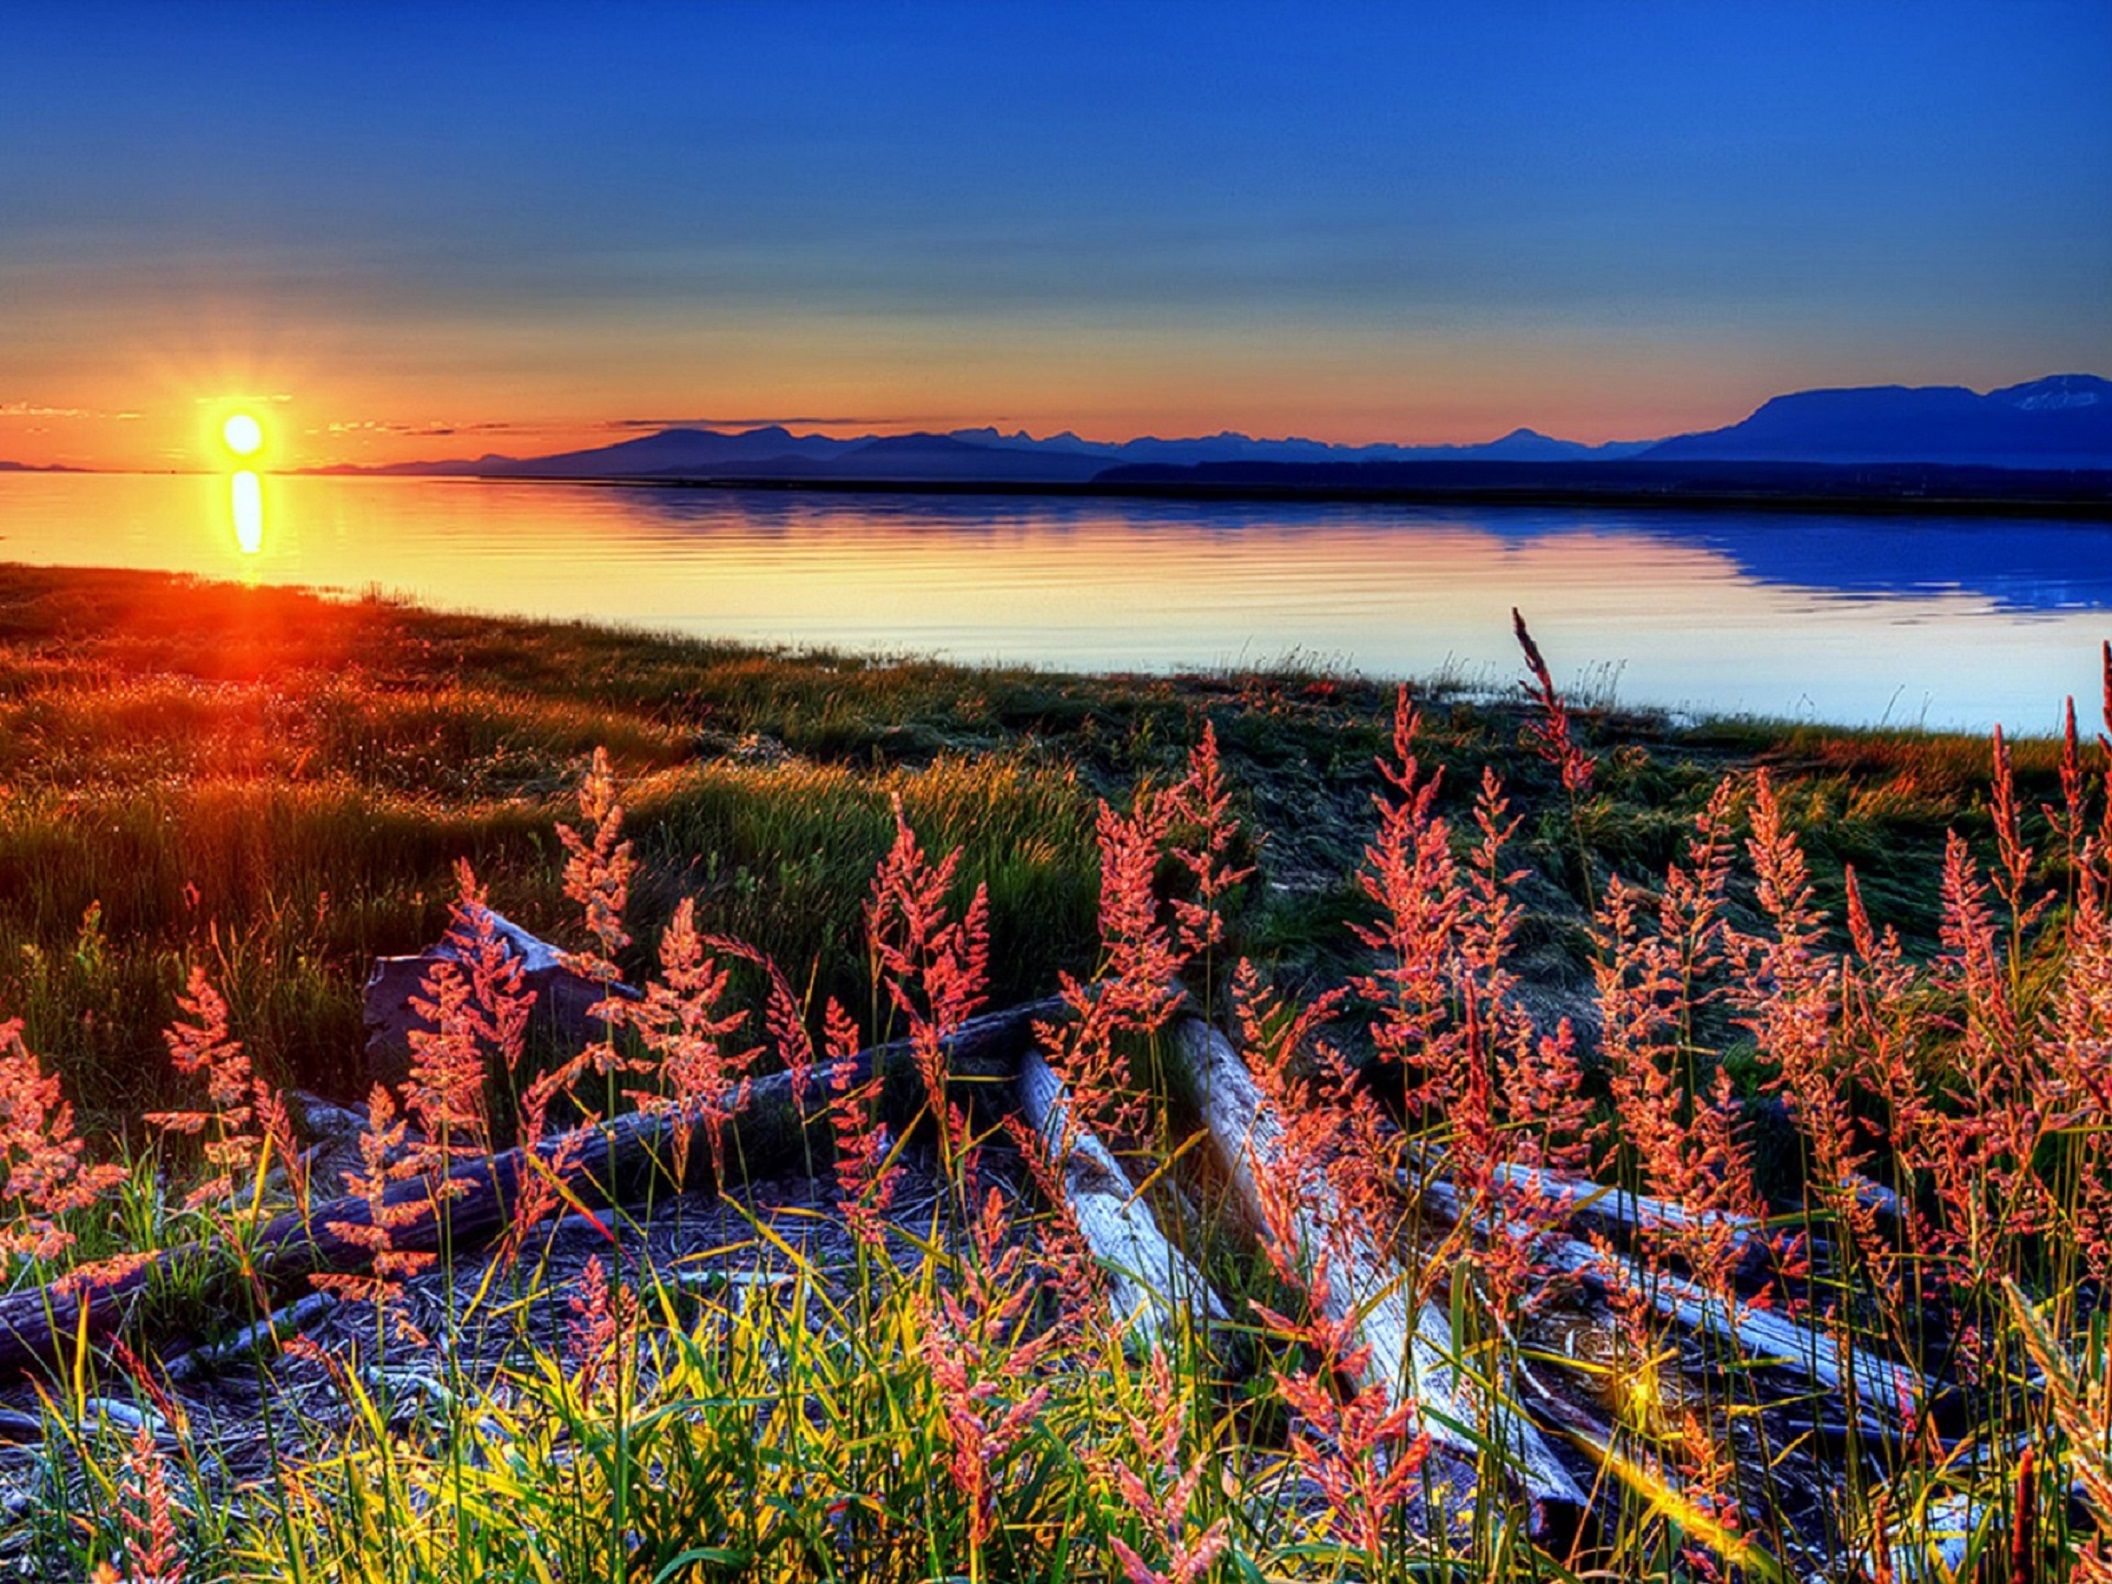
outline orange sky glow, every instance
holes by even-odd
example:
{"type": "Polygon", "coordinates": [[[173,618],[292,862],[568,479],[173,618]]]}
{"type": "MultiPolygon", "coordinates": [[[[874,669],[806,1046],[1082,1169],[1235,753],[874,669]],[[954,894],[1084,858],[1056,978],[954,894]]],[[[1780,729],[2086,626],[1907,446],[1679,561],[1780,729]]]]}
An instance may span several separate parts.
{"type": "MultiPolygon", "coordinates": [[[[37,398],[0,399],[0,460],[112,470],[215,469],[229,462],[220,427],[230,411],[251,411],[266,430],[265,466],[277,469],[560,451],[606,444],[664,425],[743,427],[763,423],[838,434],[996,426],[1044,434],[1069,429],[1093,439],[1205,434],[1225,429],[1353,443],[1464,443],[1488,440],[1521,425],[1585,442],[1650,437],[1733,422],[1779,390],[1859,380],[1857,351],[1797,360],[1756,349],[1616,346],[1611,339],[1401,334],[1382,348],[1319,328],[1244,342],[1210,334],[985,325],[907,345],[897,326],[729,322],[702,313],[686,326],[627,337],[574,327],[433,326],[428,329],[174,315],[176,331],[143,314],[128,338],[85,363],[56,356],[46,369],[18,361],[11,371],[37,398]]],[[[1956,380],[1958,365],[1932,358],[1892,377],[1931,383],[1956,380]]],[[[1990,385],[2046,371],[1986,358],[1977,372],[1990,385]]]]}

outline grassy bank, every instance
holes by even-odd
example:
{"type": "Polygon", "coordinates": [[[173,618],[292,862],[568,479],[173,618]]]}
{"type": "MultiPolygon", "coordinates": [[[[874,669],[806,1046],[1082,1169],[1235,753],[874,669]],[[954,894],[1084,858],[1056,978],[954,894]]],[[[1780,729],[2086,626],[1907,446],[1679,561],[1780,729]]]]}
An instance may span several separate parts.
{"type": "MultiPolygon", "coordinates": [[[[648,940],[681,894],[718,927],[747,935],[823,996],[870,1005],[858,910],[898,793],[933,846],[964,848],[966,873],[991,885],[998,996],[1038,994],[1093,951],[1093,802],[1173,769],[1208,720],[1215,725],[1265,879],[1241,924],[1243,945],[1293,983],[1327,974],[1350,946],[1348,874],[1365,837],[1391,689],[1336,675],[1097,677],[755,650],[574,626],[476,618],[130,573],[2,567],[0,579],[0,999],[96,1119],[119,1122],[166,1099],[159,1032],[190,964],[221,982],[263,1068],[286,1083],[356,1093],[360,983],[372,955],[419,949],[443,928],[456,857],[474,861],[501,909],[531,920],[563,915],[551,823],[592,747],[606,746],[622,780],[644,862],[635,932],[648,940]]],[[[1439,694],[1425,699],[1426,754],[1453,768],[1442,801],[1461,811],[1484,764],[1502,774],[1522,814],[1532,976],[1552,995],[1580,981],[1579,908],[1591,876],[1660,872],[1720,774],[1770,766],[1830,898],[1851,861],[1876,907],[1925,943],[1935,927],[1933,875],[1946,825],[1982,831],[1986,746],[1959,738],[1720,722],[1676,729],[1648,715],[1589,716],[1582,727],[1605,763],[1576,817],[1524,734],[1522,711],[1439,694]]],[[[2017,754],[2027,808],[2055,795],[2052,747],[2034,743],[2017,754]]]]}
{"type": "Polygon", "coordinates": [[[1782,729],[1422,696],[1335,675],[1091,678],[789,655],[112,573],[0,571],[0,1012],[28,1020],[0,1049],[10,1327],[48,1321],[55,1366],[0,1388],[0,1564],[63,1577],[118,1560],[134,1579],[1073,1579],[1665,1578],[2083,1576],[2112,1495],[2104,1286],[2112,1267],[2108,796],[2104,758],[1927,736],[1782,729]],[[827,1134],[797,1188],[719,1165],[724,1195],[593,1208],[565,1195],[599,1169],[590,1143],[521,1190],[511,1236],[456,1248],[441,1176],[588,1109],[722,1116],[751,1076],[904,1030],[927,1055],[973,1003],[1045,995],[1066,971],[1096,982],[1035,1035],[1075,1109],[1122,1157],[1105,1171],[1184,1251],[1158,1351],[1126,1346],[1114,1289],[1039,1142],[934,1063],[897,1068],[893,1103],[845,1076],[815,1087],[827,1134]],[[650,987],[619,1047],[528,1053],[502,963],[487,958],[394,1098],[421,1136],[368,1119],[353,1176],[321,1189],[276,1169],[275,1085],[360,1093],[358,988],[370,955],[424,946],[447,926],[463,856],[506,912],[650,987]],[[291,1343],[238,1328],[302,1293],[250,1261],[266,1215],[302,1227],[325,1201],[330,1234],[369,1252],[372,1275],[318,1281],[291,1343]],[[758,1016],[764,980],[718,982],[691,925],[745,939],[784,969],[783,999],[758,1016]],[[1205,1084],[1173,983],[1187,982],[1234,1040],[1205,1084]],[[1280,1125],[1213,1133],[1198,1097],[1247,1085],[1280,1125]],[[1443,1369],[1371,1351],[1394,1293],[1443,1369]],[[1677,1207],[1608,1231],[1597,1181],[1677,1207]],[[91,1345],[94,1302],[147,1353],[91,1345]],[[203,1140],[231,1181],[187,1203],[203,1140]],[[48,1071],[85,1107],[85,1148],[54,1105],[48,1071]],[[204,1105],[160,1143],[141,1111],[204,1105]],[[55,1276],[98,1294],[65,1323],[55,1276]],[[172,1251],[130,1298],[122,1287],[150,1250],[172,1251]]]}

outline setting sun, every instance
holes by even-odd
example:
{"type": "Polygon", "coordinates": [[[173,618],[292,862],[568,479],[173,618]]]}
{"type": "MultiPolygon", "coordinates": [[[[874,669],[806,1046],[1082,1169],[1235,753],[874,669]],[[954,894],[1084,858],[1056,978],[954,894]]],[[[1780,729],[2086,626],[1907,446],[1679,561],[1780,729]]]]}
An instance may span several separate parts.
{"type": "Polygon", "coordinates": [[[261,424],[251,414],[238,412],[229,416],[222,425],[222,437],[229,449],[237,455],[246,457],[255,454],[262,445],[264,436],[261,424]]]}

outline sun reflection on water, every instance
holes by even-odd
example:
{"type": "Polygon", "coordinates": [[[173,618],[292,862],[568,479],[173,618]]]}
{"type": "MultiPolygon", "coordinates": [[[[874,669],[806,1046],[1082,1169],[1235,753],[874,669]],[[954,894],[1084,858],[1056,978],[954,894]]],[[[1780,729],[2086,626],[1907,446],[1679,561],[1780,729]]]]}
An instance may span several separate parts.
{"type": "Polygon", "coordinates": [[[256,556],[262,551],[264,536],[264,512],[260,477],[254,470],[244,469],[234,472],[230,481],[230,511],[237,546],[244,556],[256,556]]]}

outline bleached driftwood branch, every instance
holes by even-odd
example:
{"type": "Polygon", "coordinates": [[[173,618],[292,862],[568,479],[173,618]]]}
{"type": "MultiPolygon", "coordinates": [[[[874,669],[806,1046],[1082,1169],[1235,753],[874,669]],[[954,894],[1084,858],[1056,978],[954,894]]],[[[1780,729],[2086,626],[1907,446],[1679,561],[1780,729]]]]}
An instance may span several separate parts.
{"type": "Polygon", "coordinates": [[[1695,1211],[1673,1201],[1525,1164],[1503,1161],[1490,1169],[1493,1183],[1530,1196],[1581,1230],[1628,1239],[1660,1231],[1722,1237],[1724,1246],[1756,1274],[1772,1265],[1773,1253],[1765,1226],[1758,1220],[1717,1211],[1695,1211]]]}
{"type": "Polygon", "coordinates": [[[1108,1277],[1115,1322],[1126,1328],[1134,1346],[1146,1351],[1187,1318],[1202,1328],[1224,1324],[1229,1313],[1202,1274],[1166,1237],[1105,1143],[1075,1120],[1066,1088],[1039,1052],[1031,1049],[1022,1058],[1013,1089],[1022,1119],[1035,1129],[1058,1168],[1066,1203],[1081,1233],[1108,1277]]]}
{"type": "MultiPolygon", "coordinates": [[[[1673,1201],[1519,1163],[1506,1162],[1493,1168],[1496,1182],[1566,1206],[1566,1217],[1584,1230],[1631,1239],[1655,1231],[1721,1233],[1748,1275],[1763,1276],[1775,1268],[1776,1257],[1767,1222],[1717,1211],[1694,1211],[1673,1201]]],[[[1843,1184],[1855,1198],[1881,1218],[1899,1222],[1904,1212],[1895,1191],[1856,1175],[1843,1184]]],[[[1826,1244],[1813,1238],[1812,1252],[1822,1252],[1826,1244]]]]}
{"type": "MultiPolygon", "coordinates": [[[[1835,1337],[1771,1310],[1742,1305],[1730,1307],[1695,1281],[1669,1272],[1648,1272],[1632,1257],[1569,1238],[1544,1238],[1537,1243],[1534,1254],[1549,1272],[1571,1276],[1601,1291],[1616,1287],[1645,1298],[1656,1312],[1684,1328],[1735,1342],[1749,1362],[1773,1365],[1798,1373],[1852,1402],[1859,1419],[1874,1432],[1886,1431],[1931,1390],[1922,1376],[1867,1349],[1845,1349],[1835,1337]]],[[[1455,1224],[1468,1212],[1454,1186],[1433,1179],[1420,1185],[1424,1203],[1455,1224]]],[[[1534,1237],[1532,1229],[1514,1224],[1508,1229],[1513,1236],[1534,1237]]]]}
{"type": "MultiPolygon", "coordinates": [[[[1308,1266],[1322,1247],[1333,1255],[1325,1301],[1331,1319],[1352,1323],[1369,1351],[1363,1379],[1395,1396],[1412,1395],[1425,1409],[1425,1425],[1434,1441],[1476,1459],[1486,1443],[1498,1449],[1545,1524],[1570,1524],[1586,1505],[1586,1494],[1535,1426],[1513,1407],[1486,1402],[1487,1394],[1464,1378],[1451,1351],[1451,1327],[1435,1304],[1412,1305],[1412,1280],[1323,1185],[1310,1191],[1296,1214],[1297,1257],[1308,1266]]],[[[1283,1124],[1228,1041],[1206,1022],[1191,1016],[1172,1027],[1172,1050],[1206,1127],[1213,1152],[1253,1221],[1263,1220],[1267,1180],[1288,1170],[1283,1124]]]]}

